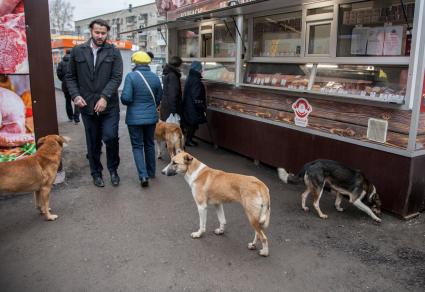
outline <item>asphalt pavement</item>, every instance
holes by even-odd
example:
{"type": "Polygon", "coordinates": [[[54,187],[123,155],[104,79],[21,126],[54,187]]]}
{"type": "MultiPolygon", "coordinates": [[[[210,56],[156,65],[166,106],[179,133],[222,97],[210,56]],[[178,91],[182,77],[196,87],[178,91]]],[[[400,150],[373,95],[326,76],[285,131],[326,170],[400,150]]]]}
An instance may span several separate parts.
{"type": "MultiPolygon", "coordinates": [[[[321,200],[322,211],[329,215],[329,219],[323,221],[312,211],[306,213],[301,210],[300,203],[301,186],[285,185],[279,181],[275,169],[264,165],[256,166],[252,160],[202,142],[188,151],[210,167],[227,171],[256,176],[269,186],[271,196],[271,222],[267,231],[270,247],[270,257],[264,258],[247,249],[247,243],[253,239],[253,233],[241,206],[237,204],[224,205],[228,228],[223,236],[216,236],[213,232],[218,223],[214,208],[209,208],[206,235],[200,239],[192,239],[189,235],[199,227],[198,213],[189,188],[182,176],[164,177],[159,170],[167,164],[167,158],[157,163],[157,176],[145,190],[140,187],[133,158],[127,129],[124,123],[125,107],[121,113],[120,138],[121,164],[119,170],[121,185],[114,188],[110,183],[108,173],[104,173],[106,188],[97,188],[92,183],[86,158],[84,131],[82,124],[75,125],[67,121],[62,93],[57,90],[57,104],[60,133],[71,137],[72,141],[63,154],[63,163],[66,174],[66,183],[55,186],[51,196],[51,208],[60,217],[54,222],[47,222],[36,212],[32,194],[5,197],[0,199],[0,291],[283,291],[425,291],[425,218],[423,214],[409,222],[385,213],[379,225],[347,202],[342,202],[345,212],[337,212],[334,207],[334,197],[327,193],[321,200]]],[[[312,207],[311,197],[307,205],[312,207]]]]}

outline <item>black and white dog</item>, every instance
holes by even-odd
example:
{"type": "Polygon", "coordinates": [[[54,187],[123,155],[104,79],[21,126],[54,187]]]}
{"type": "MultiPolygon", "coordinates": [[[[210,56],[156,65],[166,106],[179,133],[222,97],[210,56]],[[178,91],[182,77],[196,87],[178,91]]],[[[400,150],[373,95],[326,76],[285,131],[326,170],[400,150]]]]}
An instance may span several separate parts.
{"type": "Polygon", "coordinates": [[[348,197],[350,202],[359,209],[365,212],[377,222],[381,222],[381,219],[376,215],[380,215],[381,201],[374,185],[367,180],[362,172],[358,170],[349,168],[336,161],[320,159],[305,164],[297,175],[289,174],[284,168],[278,168],[278,173],[279,177],[283,182],[297,184],[304,181],[306,189],[302,194],[302,209],[306,211],[310,210],[306,206],[306,200],[310,192],[313,194],[313,204],[320,218],[326,219],[327,215],[322,213],[319,204],[320,199],[323,193],[324,188],[327,187],[336,192],[335,208],[339,211],[343,211],[340,205],[343,196],[348,197]]]}

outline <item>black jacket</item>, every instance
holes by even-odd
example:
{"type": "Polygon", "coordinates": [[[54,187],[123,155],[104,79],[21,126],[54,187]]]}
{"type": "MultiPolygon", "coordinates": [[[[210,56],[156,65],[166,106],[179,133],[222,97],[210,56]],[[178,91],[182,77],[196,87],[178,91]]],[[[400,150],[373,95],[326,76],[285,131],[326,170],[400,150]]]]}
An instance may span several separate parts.
{"type": "Polygon", "coordinates": [[[93,53],[90,45],[90,41],[75,47],[71,51],[69,67],[66,76],[66,84],[72,99],[80,95],[85,99],[87,106],[81,108],[81,113],[86,114],[93,115],[95,104],[102,95],[107,101],[107,106],[104,113],[119,111],[118,89],[122,80],[123,70],[122,58],[119,50],[113,45],[107,43],[101,48],[97,52],[96,66],[93,66],[94,60],[93,53]]]}
{"type": "Polygon", "coordinates": [[[162,76],[163,84],[163,94],[161,103],[160,118],[164,121],[168,118],[171,113],[178,113],[181,117],[182,113],[182,95],[180,77],[181,79],[181,74],[179,70],[173,66],[166,64],[163,70],[163,78],[162,76]]]}
{"type": "Polygon", "coordinates": [[[206,116],[205,114],[207,106],[206,101],[206,93],[205,88],[201,80],[202,76],[198,71],[191,69],[190,71],[184,87],[183,104],[183,112],[182,123],[183,127],[194,126],[201,124],[206,122],[206,116]]]}
{"type": "Polygon", "coordinates": [[[69,59],[69,54],[67,54],[63,56],[62,60],[58,65],[56,73],[57,73],[57,76],[62,83],[62,91],[65,93],[69,92],[68,91],[66,86],[66,82],[65,78],[67,71],[69,63],[70,57],[69,59]]]}

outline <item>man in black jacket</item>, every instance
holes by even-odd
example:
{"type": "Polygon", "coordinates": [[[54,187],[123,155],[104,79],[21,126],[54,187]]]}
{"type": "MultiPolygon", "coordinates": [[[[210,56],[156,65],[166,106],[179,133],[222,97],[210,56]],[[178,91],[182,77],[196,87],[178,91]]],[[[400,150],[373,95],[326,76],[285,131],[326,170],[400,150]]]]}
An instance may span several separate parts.
{"type": "Polygon", "coordinates": [[[180,78],[181,78],[181,74],[179,68],[182,64],[182,60],[179,56],[174,56],[170,58],[170,62],[164,66],[163,73],[163,94],[161,103],[160,116],[161,120],[166,121],[170,114],[178,114],[181,118],[182,112],[182,94],[180,78]]]}
{"type": "Polygon", "coordinates": [[[69,121],[74,121],[76,125],[80,122],[79,117],[80,113],[79,108],[80,107],[74,106],[74,111],[72,105],[72,100],[68,89],[66,85],[65,75],[66,75],[69,62],[70,50],[66,50],[66,54],[63,56],[62,60],[58,65],[57,70],[56,72],[59,79],[62,83],[62,90],[64,94],[66,101],[66,111],[69,121]]]}
{"type": "Polygon", "coordinates": [[[103,168],[100,161],[102,142],[106,145],[107,166],[111,176],[111,184],[118,187],[120,179],[117,170],[120,160],[119,156],[118,127],[120,115],[119,110],[118,88],[122,80],[123,70],[122,58],[119,50],[114,46],[106,42],[110,27],[106,21],[99,19],[90,22],[91,40],[76,47],[71,51],[69,69],[66,76],[66,80],[69,92],[75,104],[80,107],[86,135],[87,153],[94,184],[99,187],[104,187],[102,175],[103,168]]]}

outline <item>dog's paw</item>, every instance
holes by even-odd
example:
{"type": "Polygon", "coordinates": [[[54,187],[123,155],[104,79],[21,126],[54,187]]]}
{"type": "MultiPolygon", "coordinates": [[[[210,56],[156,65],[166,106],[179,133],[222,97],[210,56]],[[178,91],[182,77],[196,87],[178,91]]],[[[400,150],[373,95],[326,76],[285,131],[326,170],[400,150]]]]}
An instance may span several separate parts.
{"type": "Polygon", "coordinates": [[[338,212],[342,212],[345,210],[341,207],[336,207],[336,209],[338,212]]]}
{"type": "Polygon", "coordinates": [[[256,245],[254,243],[250,242],[249,244],[248,242],[248,249],[251,250],[256,250],[256,245]]]}
{"type": "Polygon", "coordinates": [[[328,217],[329,216],[324,214],[319,217],[322,219],[327,219],[328,217]]]}
{"type": "Polygon", "coordinates": [[[223,235],[224,233],[224,229],[220,228],[218,228],[214,230],[214,233],[217,235],[223,235]]]}
{"type": "Polygon", "coordinates": [[[309,210],[309,208],[307,207],[302,207],[302,209],[304,212],[308,212],[309,210]]]}
{"type": "Polygon", "coordinates": [[[58,217],[58,215],[52,214],[48,215],[46,217],[47,222],[48,221],[55,221],[58,217]]]}
{"type": "Polygon", "coordinates": [[[381,223],[383,221],[379,218],[377,218],[373,220],[377,223],[381,223]]]}
{"type": "Polygon", "coordinates": [[[265,257],[269,256],[269,252],[268,249],[262,248],[264,249],[262,249],[259,251],[259,255],[265,257]]]}
{"type": "Polygon", "coordinates": [[[198,231],[196,232],[191,233],[191,237],[194,239],[199,238],[202,236],[202,232],[198,231]]]}

